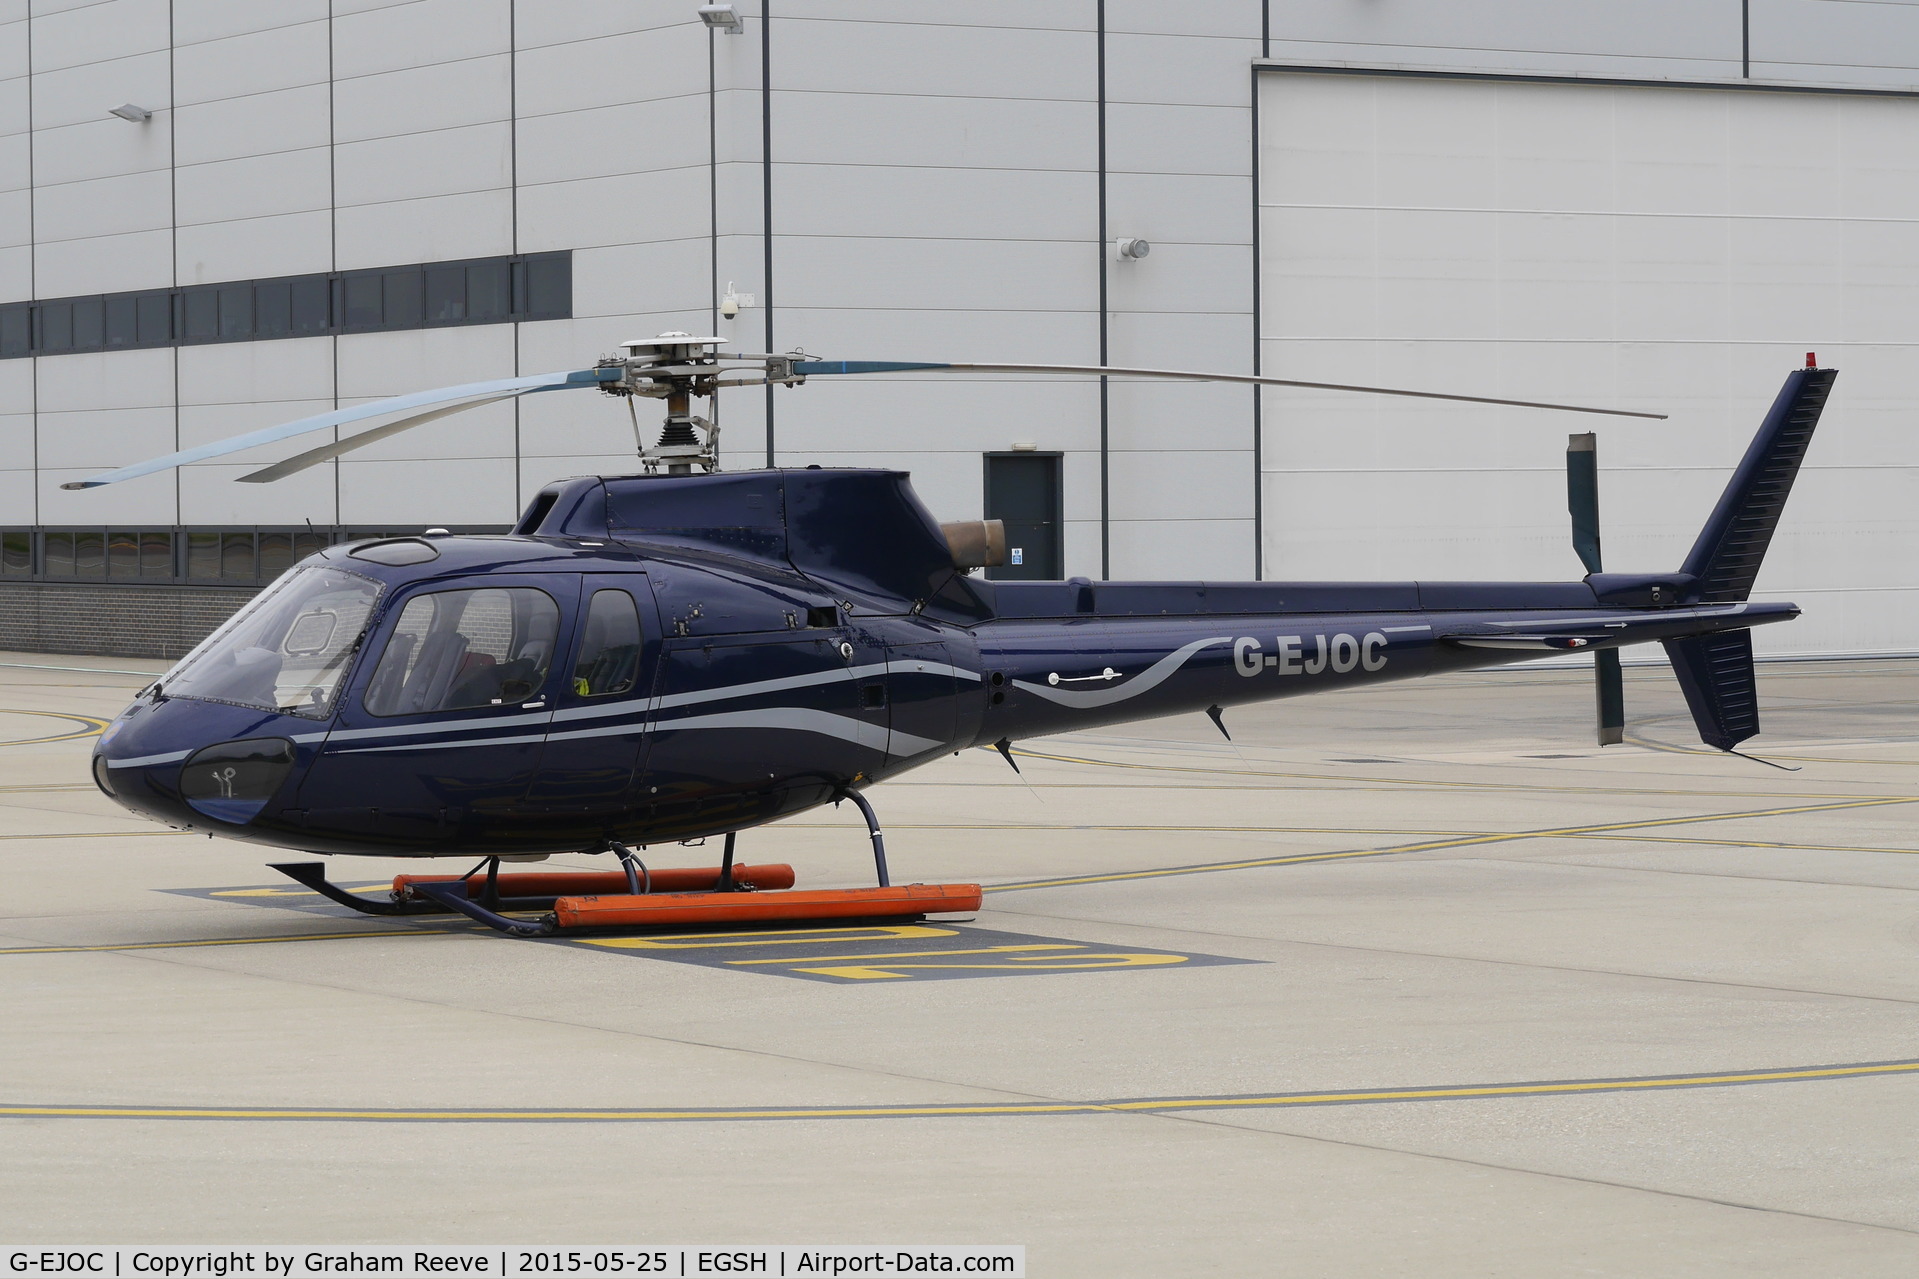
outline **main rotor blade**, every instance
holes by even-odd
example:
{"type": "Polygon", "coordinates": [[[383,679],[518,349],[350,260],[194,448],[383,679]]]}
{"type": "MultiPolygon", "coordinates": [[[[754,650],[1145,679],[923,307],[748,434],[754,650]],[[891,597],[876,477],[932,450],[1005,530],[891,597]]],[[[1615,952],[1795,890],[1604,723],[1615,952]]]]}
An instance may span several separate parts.
{"type": "Polygon", "coordinates": [[[410,428],[457,413],[533,393],[530,389],[473,400],[398,419],[352,437],[326,444],[252,473],[238,477],[239,482],[254,483],[273,482],[360,448],[390,437],[410,428]]]}
{"type": "Polygon", "coordinates": [[[141,462],[83,480],[65,483],[62,489],[86,489],[115,483],[355,421],[451,401],[597,386],[620,376],[617,369],[588,369],[549,373],[452,386],[398,396],[311,416],[141,462]]]}
{"type": "Polygon", "coordinates": [[[1245,375],[1174,370],[1082,365],[800,360],[792,365],[793,372],[805,376],[920,371],[996,372],[1145,377],[1342,391],[1661,420],[1666,420],[1666,414],[1363,385],[1327,383],[1245,375]]]}

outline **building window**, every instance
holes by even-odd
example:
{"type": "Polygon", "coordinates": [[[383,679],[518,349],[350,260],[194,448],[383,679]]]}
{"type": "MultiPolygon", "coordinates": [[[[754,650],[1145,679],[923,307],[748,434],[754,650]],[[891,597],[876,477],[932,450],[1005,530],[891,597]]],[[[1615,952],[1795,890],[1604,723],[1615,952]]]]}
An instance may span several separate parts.
{"type": "Polygon", "coordinates": [[[135,345],[138,340],[137,298],[133,295],[124,295],[107,299],[105,305],[105,344],[111,350],[135,345]]]}
{"type": "Polygon", "coordinates": [[[171,531],[145,531],[140,534],[140,577],[150,579],[166,579],[174,576],[173,537],[171,531]]]}
{"type": "Polygon", "coordinates": [[[24,304],[0,308],[0,358],[16,358],[28,355],[31,350],[31,331],[32,309],[24,304]]]}
{"type": "Polygon", "coordinates": [[[104,578],[106,565],[106,540],[104,531],[89,530],[73,533],[72,538],[73,549],[72,556],[74,576],[84,578],[104,578]]]}
{"type": "Polygon", "coordinates": [[[73,345],[75,349],[102,349],[105,344],[105,329],[104,298],[76,300],[73,304],[73,345]]]}
{"type": "Polygon", "coordinates": [[[0,306],[0,358],[167,346],[179,343],[232,342],[457,325],[569,318],[572,304],[571,251],[202,285],[0,306]]]}
{"type": "Polygon", "coordinates": [[[22,530],[10,530],[0,534],[0,576],[11,577],[30,577],[33,571],[32,552],[32,533],[22,530]]]}
{"type": "MultiPolygon", "coordinates": [[[[203,528],[137,529],[0,529],[0,581],[41,580],[57,582],[100,581],[117,584],[265,585],[312,554],[336,543],[399,536],[419,536],[420,528],[309,526],[289,528],[207,529],[203,528]]],[[[454,526],[453,531],[463,533],[504,533],[508,526],[454,526]]]]}
{"type": "Polygon", "coordinates": [[[113,530],[107,534],[107,551],[108,577],[115,579],[138,578],[140,569],[140,538],[137,531],[113,530]]]}

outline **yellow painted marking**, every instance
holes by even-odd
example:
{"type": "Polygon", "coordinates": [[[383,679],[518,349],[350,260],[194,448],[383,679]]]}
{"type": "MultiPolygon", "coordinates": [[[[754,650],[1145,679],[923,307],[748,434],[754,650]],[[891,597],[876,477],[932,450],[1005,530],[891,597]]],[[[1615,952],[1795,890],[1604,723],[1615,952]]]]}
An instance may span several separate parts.
{"type": "Polygon", "coordinates": [[[420,936],[451,933],[456,930],[421,928],[374,932],[324,933],[232,938],[199,939],[111,944],[0,948],[0,955],[17,955],[102,952],[239,945],[328,940],[420,936]]]}
{"type": "Polygon", "coordinates": [[[633,1108],[464,1110],[456,1109],[375,1109],[308,1107],[223,1107],[0,1105],[0,1117],[133,1119],[554,1122],[581,1121],[722,1122],[773,1119],[815,1120],[824,1119],[1012,1116],[1267,1108],[1664,1090],[1732,1085],[1799,1082],[1919,1073],[1919,1059],[1911,1060],[1686,1075],[1551,1081],[1528,1083],[1337,1091],[1246,1096],[1196,1096],[1077,1102],[948,1103],[807,1108],[801,1107],[646,1109],[633,1108]]]}
{"type": "MultiPolygon", "coordinates": [[[[212,891],[208,896],[216,898],[251,898],[300,896],[319,898],[324,896],[310,889],[289,887],[266,886],[251,888],[212,891]]],[[[379,881],[374,883],[354,886],[337,885],[347,891],[360,894],[391,889],[391,881],[379,881]]]]}
{"type": "Polygon", "coordinates": [[[919,962],[887,965],[883,968],[863,965],[832,967],[799,966],[790,971],[858,980],[894,979],[910,979],[913,972],[896,970],[960,969],[971,970],[1064,971],[1186,963],[1189,957],[1181,955],[1130,953],[1089,953],[1068,955],[1039,955],[1020,957],[1009,963],[941,963],[919,962]],[[1023,958],[1037,962],[1022,963],[1023,958]]]}
{"type": "Polygon", "coordinates": [[[131,830],[107,832],[56,832],[44,833],[0,834],[0,840],[60,839],[77,838],[104,838],[151,837],[194,834],[194,832],[167,830],[131,830]]]}
{"type": "MultiPolygon", "coordinates": [[[[567,939],[606,948],[676,950],[715,949],[792,944],[837,944],[854,941],[956,936],[958,930],[922,925],[875,925],[846,928],[809,930],[753,930],[740,933],[652,935],[641,937],[567,939]]],[[[727,961],[733,963],[783,961],[727,961]]]]}
{"type": "Polygon", "coordinates": [[[1666,836],[1594,834],[1568,837],[1578,839],[1601,841],[1633,842],[1806,851],[1835,851],[1908,855],[1919,855],[1919,849],[1797,843],[1774,841],[1692,838],[1666,836]]]}
{"type": "Polygon", "coordinates": [[[0,715],[27,715],[78,722],[86,726],[83,730],[36,738],[4,741],[0,741],[0,746],[20,746],[51,743],[97,736],[110,725],[111,720],[82,714],[18,709],[0,709],[0,715]]]}
{"type": "Polygon", "coordinates": [[[965,955],[978,955],[1017,952],[1077,950],[1084,949],[1085,944],[1065,943],[1037,943],[1033,944],[1014,944],[968,949],[886,952],[861,955],[795,956],[725,961],[726,966],[788,965],[800,963],[813,963],[965,955]]]}
{"type": "Polygon", "coordinates": [[[984,886],[986,893],[1135,880],[1431,851],[1533,839],[1564,837],[1702,823],[1797,814],[1919,802],[1919,797],[1893,797],[1726,813],[1644,819],[1639,821],[1553,829],[1490,833],[1462,838],[1420,842],[1379,849],[1361,849],[1113,873],[984,886]]]}
{"type": "MultiPolygon", "coordinates": [[[[1777,792],[1710,790],[1636,787],[1572,786],[1374,776],[1363,774],[1334,774],[1145,763],[1072,756],[1015,748],[1013,753],[1028,758],[1116,769],[1345,783],[1344,789],[1403,787],[1562,794],[1699,796],[1717,798],[1777,798],[1777,792]]],[[[1719,756],[1718,751],[1692,751],[1629,739],[1632,743],[1670,752],[1719,756]]],[[[1456,761],[1388,761],[1409,766],[1458,767],[1456,761]]],[[[1851,796],[1831,793],[1803,792],[1807,798],[1843,799],[1851,796]]],[[[1062,783],[1039,783],[1053,787],[1066,788],[1062,783]]],[[[993,751],[990,746],[977,749],[993,751]]]]}
{"type": "MultiPolygon", "coordinates": [[[[1799,762],[1831,763],[1857,766],[1863,764],[1894,766],[1919,766],[1919,760],[1855,759],[1777,753],[1768,752],[1758,758],[1799,762]]],[[[1659,742],[1634,733],[1627,733],[1624,743],[1662,753],[1714,757],[1724,754],[1714,749],[1689,747],[1659,742]]],[[[1854,749],[1866,749],[1876,746],[1907,745],[1903,742],[1864,742],[1855,744],[1854,749]]],[[[1806,707],[1795,705],[1794,710],[1817,710],[1850,709],[1849,703],[1835,706],[1806,707]]],[[[1678,722],[1670,717],[1649,722],[1678,722]]]]}

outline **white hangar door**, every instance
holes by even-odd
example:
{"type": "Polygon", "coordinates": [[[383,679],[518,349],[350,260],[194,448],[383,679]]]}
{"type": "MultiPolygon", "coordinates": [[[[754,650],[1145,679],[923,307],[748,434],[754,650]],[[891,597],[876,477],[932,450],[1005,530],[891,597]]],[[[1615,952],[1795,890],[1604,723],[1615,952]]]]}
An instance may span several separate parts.
{"type": "Polygon", "coordinates": [[[1569,543],[1562,460],[1568,432],[1598,431],[1606,568],[1675,570],[1784,376],[1812,351],[1841,375],[1755,594],[1798,601],[1805,617],[1755,634],[1762,652],[1863,652],[1919,649],[1919,356],[1919,98],[1799,92],[1266,71],[1260,91],[1261,342],[1265,372],[1276,376],[1392,385],[1669,412],[1668,423],[1291,391],[1266,392],[1263,498],[1266,576],[1277,579],[1403,577],[1576,579],[1582,571],[1569,543]]]}

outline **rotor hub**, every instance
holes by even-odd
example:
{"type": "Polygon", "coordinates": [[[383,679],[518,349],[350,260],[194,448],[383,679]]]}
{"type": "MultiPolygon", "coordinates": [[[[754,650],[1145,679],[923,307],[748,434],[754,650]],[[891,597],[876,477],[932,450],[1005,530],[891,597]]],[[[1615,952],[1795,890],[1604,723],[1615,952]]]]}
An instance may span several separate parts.
{"type": "Polygon", "coordinates": [[[651,447],[639,446],[639,458],[650,473],[664,466],[670,474],[688,474],[696,467],[709,472],[718,471],[718,392],[722,387],[777,384],[798,385],[805,379],[792,371],[798,355],[725,355],[718,349],[727,339],[670,331],[651,338],[622,342],[621,354],[603,356],[596,367],[602,373],[601,390],[610,395],[667,400],[667,411],[657,443],[651,447]],[[711,418],[693,415],[689,403],[694,396],[709,398],[711,418]]]}

